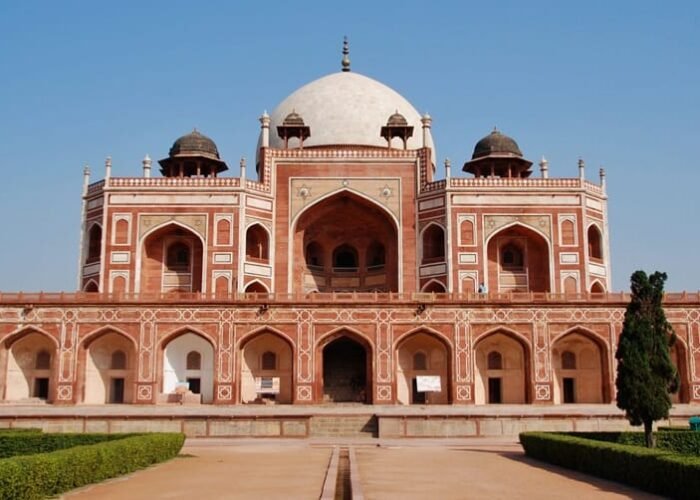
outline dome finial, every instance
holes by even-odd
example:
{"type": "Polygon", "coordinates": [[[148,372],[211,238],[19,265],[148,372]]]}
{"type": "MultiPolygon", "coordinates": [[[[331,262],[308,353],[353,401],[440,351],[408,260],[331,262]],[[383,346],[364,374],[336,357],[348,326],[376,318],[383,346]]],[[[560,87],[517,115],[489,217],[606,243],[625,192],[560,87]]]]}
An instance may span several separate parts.
{"type": "Polygon", "coordinates": [[[342,52],[343,56],[341,64],[342,64],[342,72],[350,72],[349,46],[347,36],[345,36],[343,43],[343,48],[342,52]]]}

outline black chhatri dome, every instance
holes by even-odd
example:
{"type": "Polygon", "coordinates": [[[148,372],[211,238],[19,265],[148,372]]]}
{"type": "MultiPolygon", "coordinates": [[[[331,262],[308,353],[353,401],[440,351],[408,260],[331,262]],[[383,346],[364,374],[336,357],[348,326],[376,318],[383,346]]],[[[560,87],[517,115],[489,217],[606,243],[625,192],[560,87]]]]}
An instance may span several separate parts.
{"type": "Polygon", "coordinates": [[[217,147],[213,140],[194,129],[193,131],[177,139],[173,144],[169,151],[169,155],[171,158],[179,156],[203,156],[219,160],[220,158],[217,147]]]}
{"type": "Polygon", "coordinates": [[[488,136],[487,136],[478,141],[474,149],[472,160],[494,155],[499,156],[511,156],[524,157],[515,140],[510,137],[503,134],[495,128],[488,136]]]}

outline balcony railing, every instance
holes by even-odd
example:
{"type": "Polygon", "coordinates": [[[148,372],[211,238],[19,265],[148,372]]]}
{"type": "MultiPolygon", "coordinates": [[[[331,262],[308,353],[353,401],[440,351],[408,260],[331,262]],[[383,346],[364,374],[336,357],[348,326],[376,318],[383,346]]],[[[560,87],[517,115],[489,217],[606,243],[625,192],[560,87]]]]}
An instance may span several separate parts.
{"type": "MultiPolygon", "coordinates": [[[[618,304],[630,302],[630,294],[625,292],[605,293],[560,293],[526,292],[452,293],[432,293],[416,292],[402,293],[390,292],[386,293],[374,292],[318,292],[306,294],[300,293],[202,293],[194,292],[138,293],[40,292],[32,293],[19,292],[15,293],[0,293],[0,306],[15,305],[31,308],[35,305],[50,304],[68,305],[75,304],[104,304],[108,303],[141,304],[157,303],[162,304],[207,303],[269,304],[344,303],[424,303],[454,305],[463,304],[489,304],[610,303],[618,304]]],[[[695,304],[700,306],[700,292],[665,293],[664,302],[668,304],[695,304]]]]}

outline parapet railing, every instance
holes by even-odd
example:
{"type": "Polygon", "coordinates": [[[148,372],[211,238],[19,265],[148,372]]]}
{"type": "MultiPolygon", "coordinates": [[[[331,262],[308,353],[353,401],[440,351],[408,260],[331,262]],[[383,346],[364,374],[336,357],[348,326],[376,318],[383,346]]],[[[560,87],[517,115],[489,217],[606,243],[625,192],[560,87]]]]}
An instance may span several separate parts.
{"type": "Polygon", "coordinates": [[[465,178],[453,177],[449,179],[450,187],[458,187],[479,188],[484,187],[513,188],[570,188],[587,189],[594,192],[602,194],[603,190],[601,186],[580,178],[509,178],[493,177],[465,178]]]}
{"type": "MultiPolygon", "coordinates": [[[[451,305],[463,303],[474,304],[539,304],[612,303],[617,304],[629,302],[630,294],[625,292],[605,293],[543,293],[539,292],[475,293],[434,293],[414,292],[410,293],[354,292],[315,292],[306,294],[296,293],[191,293],[187,292],[145,293],[38,292],[32,293],[20,292],[12,293],[0,293],[0,305],[22,305],[26,307],[44,304],[146,303],[173,304],[214,302],[219,303],[255,304],[336,303],[394,303],[442,304],[451,305]]],[[[700,291],[698,292],[665,293],[664,302],[675,304],[700,304],[700,291]]]]}

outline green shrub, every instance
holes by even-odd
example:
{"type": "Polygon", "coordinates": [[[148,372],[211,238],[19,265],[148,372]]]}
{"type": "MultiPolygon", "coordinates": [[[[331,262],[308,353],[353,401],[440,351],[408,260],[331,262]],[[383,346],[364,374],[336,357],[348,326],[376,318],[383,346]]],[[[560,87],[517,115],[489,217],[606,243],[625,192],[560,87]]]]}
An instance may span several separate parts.
{"type": "Polygon", "coordinates": [[[65,491],[127,473],[172,458],[177,455],[184,442],[184,434],[154,434],[111,435],[112,440],[72,447],[51,452],[0,459],[0,492],[3,500],[26,499],[37,499],[56,495],[65,491]]]}
{"type": "MultiPolygon", "coordinates": [[[[700,457],[683,455],[662,449],[648,449],[644,447],[601,440],[587,439],[580,435],[574,436],[569,434],[532,432],[520,434],[520,441],[527,455],[543,461],[589,474],[619,482],[651,492],[678,498],[697,498],[697,493],[700,489],[700,457]]],[[[636,434],[634,433],[591,433],[592,435],[607,434],[636,434]]]]}
{"type": "Polygon", "coordinates": [[[30,433],[41,433],[44,431],[40,428],[0,428],[0,434],[4,435],[11,433],[21,434],[30,433]]]}
{"type": "MultiPolygon", "coordinates": [[[[658,449],[672,451],[683,454],[700,456],[700,432],[689,431],[685,432],[677,430],[671,431],[660,431],[655,433],[656,439],[656,445],[658,449]]],[[[645,446],[645,440],[643,432],[572,432],[567,434],[572,436],[576,436],[594,440],[639,446],[645,446]]]]}
{"type": "Polygon", "coordinates": [[[8,432],[6,433],[0,433],[0,458],[5,458],[14,456],[50,452],[82,445],[94,444],[123,438],[126,435],[112,434],[73,434],[67,433],[45,434],[33,432],[8,432]]]}

